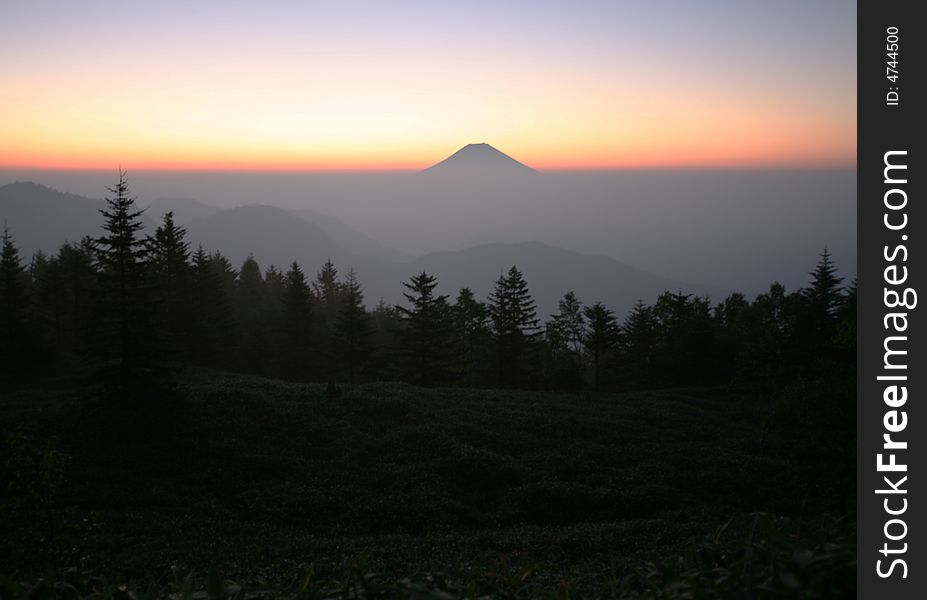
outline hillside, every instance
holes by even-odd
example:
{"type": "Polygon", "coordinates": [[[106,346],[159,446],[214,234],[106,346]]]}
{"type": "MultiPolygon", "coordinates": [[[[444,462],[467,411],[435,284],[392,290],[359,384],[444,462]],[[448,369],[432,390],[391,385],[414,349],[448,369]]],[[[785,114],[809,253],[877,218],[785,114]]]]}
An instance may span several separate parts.
{"type": "MultiPolygon", "coordinates": [[[[386,383],[362,385],[330,398],[321,385],[295,384],[210,371],[194,371],[181,377],[175,396],[155,406],[115,410],[98,404],[91,395],[53,388],[12,390],[0,405],[4,446],[23,428],[70,457],[67,479],[59,493],[57,564],[93,565],[96,573],[134,576],[213,567],[224,573],[280,578],[310,561],[329,569],[364,550],[372,568],[387,575],[468,565],[480,570],[504,558],[515,567],[535,565],[539,578],[555,581],[565,572],[603,575],[612,564],[673,551],[738,515],[760,510],[792,515],[818,515],[833,505],[833,471],[819,444],[810,449],[790,421],[774,417],[790,405],[716,389],[665,391],[600,397],[463,389],[425,389],[386,383]]],[[[0,562],[16,574],[42,564],[35,510],[22,510],[6,492],[0,498],[0,562]]],[[[853,390],[823,386],[803,389],[802,399],[853,390]]],[[[14,475],[7,466],[0,477],[7,481],[14,475]]]]}
{"type": "Polygon", "coordinates": [[[201,244],[209,251],[220,250],[237,268],[249,254],[253,254],[264,268],[273,265],[285,270],[294,261],[298,261],[310,274],[329,258],[339,264],[350,262],[349,253],[321,228],[282,209],[264,205],[250,205],[225,210],[204,218],[189,221],[186,225],[188,238],[194,244],[201,244]]]}
{"type": "Polygon", "coordinates": [[[432,253],[415,260],[407,270],[411,274],[424,270],[438,274],[443,293],[455,294],[460,287],[468,286],[480,297],[486,297],[492,289],[493,282],[512,265],[517,265],[527,279],[532,293],[537,302],[540,316],[545,319],[557,309],[557,302],[570,288],[587,304],[603,301],[622,318],[639,299],[651,303],[661,292],[682,290],[688,293],[711,296],[715,301],[720,301],[726,293],[719,287],[680,282],[638,269],[606,256],[578,253],[537,242],[526,242],[513,244],[484,244],[458,251],[432,253]]]}
{"type": "MultiPolygon", "coordinates": [[[[99,236],[101,232],[100,226],[102,218],[99,211],[105,207],[103,199],[91,198],[59,191],[46,186],[30,182],[18,182],[0,186],[0,227],[7,226],[20,249],[21,255],[27,258],[40,249],[47,254],[56,252],[63,242],[77,243],[85,236],[99,236]]],[[[147,230],[153,230],[153,221],[143,214],[143,222],[147,230]]]]}
{"type": "MultiPolygon", "coordinates": [[[[710,295],[717,302],[727,293],[719,287],[685,282],[659,276],[603,255],[585,254],[538,242],[480,244],[463,250],[430,253],[413,260],[355,231],[337,219],[312,210],[287,210],[273,206],[252,204],[224,210],[186,198],[160,198],[148,204],[142,218],[147,232],[153,231],[163,212],[176,211],[177,221],[187,227],[187,239],[194,250],[200,243],[209,252],[220,250],[237,269],[248,255],[253,255],[263,269],[273,265],[284,270],[296,260],[311,279],[324,261],[331,258],[342,273],[354,266],[363,285],[368,308],[381,298],[390,303],[403,302],[401,282],[425,269],[438,277],[441,292],[455,297],[461,287],[470,287],[484,300],[501,273],[516,265],[524,272],[542,320],[556,310],[558,300],[571,288],[586,302],[604,301],[621,319],[638,298],[650,303],[664,290],[710,295]]],[[[25,261],[38,250],[53,254],[64,241],[79,241],[84,235],[100,236],[104,201],[68,194],[35,183],[15,183],[0,187],[0,221],[5,221],[25,261]]]]}

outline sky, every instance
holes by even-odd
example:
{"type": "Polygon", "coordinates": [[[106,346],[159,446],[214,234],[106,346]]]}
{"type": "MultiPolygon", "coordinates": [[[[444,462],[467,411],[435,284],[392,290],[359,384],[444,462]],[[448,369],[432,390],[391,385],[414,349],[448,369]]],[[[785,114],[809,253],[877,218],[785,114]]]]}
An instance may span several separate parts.
{"type": "Polygon", "coordinates": [[[286,2],[186,1],[132,2],[0,0],[0,168],[108,169],[327,170],[423,169],[470,142],[487,142],[539,170],[672,167],[821,168],[855,166],[856,133],[856,5],[846,0],[756,0],[549,2],[286,2]]]}

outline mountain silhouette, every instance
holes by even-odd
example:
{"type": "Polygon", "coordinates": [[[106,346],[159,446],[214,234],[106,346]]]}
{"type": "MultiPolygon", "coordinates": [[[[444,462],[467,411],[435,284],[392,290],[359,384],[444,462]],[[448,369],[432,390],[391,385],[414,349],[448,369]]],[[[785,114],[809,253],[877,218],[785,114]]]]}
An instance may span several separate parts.
{"type": "MultiPolygon", "coordinates": [[[[249,205],[224,210],[190,199],[160,199],[151,203],[143,217],[146,233],[151,234],[164,211],[175,210],[193,248],[200,244],[208,251],[221,250],[237,269],[250,253],[264,269],[272,264],[285,270],[295,259],[311,278],[324,261],[331,258],[342,273],[354,266],[363,285],[367,305],[371,307],[381,298],[388,302],[403,302],[401,282],[424,270],[438,277],[440,292],[455,296],[461,287],[470,286],[481,300],[491,291],[494,280],[515,264],[525,275],[540,312],[545,317],[557,309],[557,301],[570,288],[586,303],[602,300],[621,317],[637,299],[652,302],[662,290],[679,291],[721,298],[726,293],[719,287],[686,283],[639,269],[602,255],[580,253],[540,242],[482,243],[455,251],[435,252],[410,260],[399,260],[379,243],[347,228],[341,221],[307,209],[290,210],[264,205],[249,205]],[[205,216],[185,219],[198,213],[205,216]]],[[[40,249],[53,255],[63,241],[78,242],[83,235],[100,236],[102,220],[99,210],[105,206],[104,201],[65,193],[34,183],[17,183],[0,186],[0,226],[5,219],[25,260],[40,249]]]]}
{"type": "Polygon", "coordinates": [[[571,288],[584,303],[591,304],[596,301],[604,301],[621,319],[639,298],[651,304],[662,291],[682,291],[716,299],[723,298],[727,292],[718,286],[688,283],[660,276],[631,266],[606,256],[580,253],[538,242],[484,244],[457,251],[436,252],[420,257],[408,265],[405,270],[409,275],[419,273],[423,270],[438,276],[440,293],[455,295],[461,286],[469,286],[479,298],[485,298],[490,292],[495,281],[513,265],[517,265],[525,277],[540,313],[545,318],[557,309],[557,301],[571,288]]]}
{"type": "Polygon", "coordinates": [[[472,143],[463,147],[445,159],[422,171],[428,173],[453,172],[458,173],[477,170],[499,172],[536,173],[536,171],[486,143],[472,143]]]}
{"type": "MultiPolygon", "coordinates": [[[[101,227],[103,219],[99,211],[107,207],[104,200],[59,191],[50,187],[32,182],[15,182],[0,186],[0,227],[7,226],[22,255],[27,258],[39,250],[52,254],[65,242],[77,243],[85,236],[98,237],[103,234],[101,227]]],[[[154,231],[154,222],[146,213],[141,218],[146,233],[154,231]]]]}
{"type": "Polygon", "coordinates": [[[283,209],[266,205],[249,205],[225,210],[203,218],[192,220],[185,224],[188,238],[193,245],[201,244],[209,251],[220,250],[237,268],[248,255],[254,255],[262,268],[274,265],[284,270],[296,259],[310,274],[329,258],[339,264],[351,263],[353,257],[325,231],[320,227],[283,209]]]}
{"type": "Polygon", "coordinates": [[[146,209],[146,214],[153,219],[160,221],[165,213],[172,212],[174,221],[181,224],[195,219],[204,218],[222,211],[222,209],[214,206],[208,205],[191,198],[157,198],[150,203],[146,209]]]}
{"type": "MultiPolygon", "coordinates": [[[[392,248],[387,247],[372,238],[352,229],[341,220],[308,208],[284,210],[320,228],[349,254],[361,257],[374,257],[382,260],[403,261],[409,260],[413,257],[392,248]]],[[[208,218],[230,209],[224,209],[189,198],[158,198],[151,202],[145,212],[148,216],[159,221],[167,211],[173,212],[175,222],[184,226],[189,222],[208,218]]]]}
{"type": "Polygon", "coordinates": [[[349,253],[355,256],[373,258],[390,261],[402,262],[409,261],[412,257],[401,251],[385,246],[376,240],[351,228],[341,220],[308,208],[286,210],[291,213],[321,228],[342,247],[349,253]]]}

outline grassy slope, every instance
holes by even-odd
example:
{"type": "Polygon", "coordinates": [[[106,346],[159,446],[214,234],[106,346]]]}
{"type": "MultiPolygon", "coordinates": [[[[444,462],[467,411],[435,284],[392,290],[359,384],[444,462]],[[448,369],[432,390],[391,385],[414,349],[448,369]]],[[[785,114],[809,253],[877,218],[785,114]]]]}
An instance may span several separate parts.
{"type": "MultiPolygon", "coordinates": [[[[492,564],[536,565],[540,574],[554,581],[636,558],[670,552],[739,514],[759,510],[788,514],[818,514],[833,505],[792,452],[788,421],[753,399],[745,401],[725,390],[685,390],[603,396],[594,401],[578,396],[521,392],[418,388],[397,384],[372,384],[349,389],[339,398],[327,398],[323,386],[295,384],[209,371],[195,371],[183,376],[176,399],[159,407],[124,410],[115,415],[92,402],[55,389],[12,391],[0,405],[1,433],[23,426],[53,439],[71,458],[53,554],[56,564],[90,567],[113,576],[137,576],[215,567],[222,572],[272,579],[290,575],[299,563],[339,564],[345,557],[366,550],[378,572],[399,574],[422,570],[483,569],[492,564]]],[[[0,558],[7,571],[28,576],[45,568],[50,553],[36,539],[44,534],[37,515],[21,509],[7,495],[0,499],[0,558]]]]}

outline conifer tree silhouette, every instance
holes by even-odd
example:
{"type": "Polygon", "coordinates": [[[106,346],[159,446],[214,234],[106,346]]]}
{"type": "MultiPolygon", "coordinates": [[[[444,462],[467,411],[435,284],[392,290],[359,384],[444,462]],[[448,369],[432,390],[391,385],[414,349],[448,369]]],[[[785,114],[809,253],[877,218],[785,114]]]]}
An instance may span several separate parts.
{"type": "Polygon", "coordinates": [[[485,355],[490,340],[489,321],[488,311],[484,303],[477,301],[471,289],[465,286],[459,292],[452,309],[454,346],[458,361],[459,378],[463,384],[473,384],[478,382],[485,365],[485,355]]]}
{"type": "Polygon", "coordinates": [[[396,306],[388,303],[381,297],[370,314],[372,329],[371,342],[373,349],[371,356],[370,369],[377,380],[395,380],[400,378],[399,366],[397,362],[397,357],[399,346],[399,334],[402,324],[402,315],[396,306]]]}
{"type": "Polygon", "coordinates": [[[229,353],[235,342],[235,323],[231,313],[229,294],[223,280],[224,265],[216,259],[215,255],[208,255],[200,245],[192,256],[192,300],[190,308],[191,331],[189,337],[191,350],[190,354],[197,363],[214,367],[229,367],[229,353]]]}
{"type": "Polygon", "coordinates": [[[275,332],[270,317],[275,307],[270,306],[266,283],[259,265],[253,255],[249,253],[238,272],[237,284],[235,288],[234,310],[240,333],[240,340],[237,360],[244,371],[258,373],[267,372],[271,363],[272,354],[271,339],[275,332]]]}
{"type": "Polygon", "coordinates": [[[527,382],[535,341],[539,328],[535,305],[523,276],[516,266],[512,266],[507,273],[497,280],[488,300],[488,305],[492,331],[498,360],[498,383],[505,387],[517,387],[527,382]]]}
{"type": "Polygon", "coordinates": [[[332,324],[340,308],[339,304],[342,297],[342,291],[343,287],[338,278],[338,270],[329,258],[319,271],[313,284],[315,295],[319,301],[322,317],[326,319],[332,324]]]}
{"type": "Polygon", "coordinates": [[[106,199],[106,207],[100,211],[104,218],[103,228],[106,233],[96,240],[96,255],[100,281],[100,301],[101,307],[98,351],[102,360],[99,364],[101,377],[113,386],[124,404],[130,396],[141,391],[146,383],[143,379],[146,363],[152,359],[152,344],[150,280],[147,268],[148,248],[147,240],[141,236],[143,210],[136,209],[135,200],[130,194],[125,171],[120,170],[118,181],[114,187],[108,189],[112,196],[106,199]]]}
{"type": "Polygon", "coordinates": [[[187,358],[187,349],[189,342],[186,338],[191,326],[190,320],[191,312],[189,308],[191,275],[189,243],[185,240],[186,230],[174,223],[172,212],[168,212],[162,216],[162,222],[149,242],[149,254],[152,282],[157,300],[157,326],[161,333],[162,345],[160,349],[164,358],[181,359],[187,358]]]}
{"type": "Polygon", "coordinates": [[[343,285],[339,280],[339,271],[329,258],[318,271],[312,286],[318,307],[316,323],[316,332],[319,345],[321,368],[328,372],[338,371],[340,367],[334,363],[336,354],[335,325],[342,306],[343,296],[343,285]]]}
{"type": "Polygon", "coordinates": [[[25,357],[25,351],[28,343],[26,323],[27,317],[27,275],[19,257],[19,253],[7,228],[5,226],[0,242],[0,372],[14,373],[22,368],[25,357]]]}
{"type": "Polygon", "coordinates": [[[828,249],[824,248],[813,271],[808,274],[812,277],[809,287],[804,289],[804,296],[808,300],[813,320],[817,329],[817,334],[823,338],[832,335],[838,313],[844,300],[841,285],[843,278],[837,276],[837,268],[832,259],[828,249]]]}
{"type": "Polygon", "coordinates": [[[596,302],[591,306],[586,307],[583,312],[587,323],[583,340],[583,344],[593,369],[593,388],[596,393],[600,391],[601,376],[607,359],[619,340],[619,329],[613,313],[600,302],[596,302]]]}
{"type": "Polygon", "coordinates": [[[409,307],[397,306],[402,318],[402,326],[400,330],[400,348],[401,366],[406,379],[419,385],[429,385],[451,379],[455,358],[451,344],[452,326],[450,311],[446,295],[436,295],[437,278],[423,271],[402,284],[406,290],[403,295],[408,303],[409,307]]]}
{"type": "Polygon", "coordinates": [[[545,340],[551,365],[547,370],[549,378],[556,389],[581,389],[584,384],[584,340],[586,323],[582,304],[573,290],[569,290],[558,303],[558,312],[552,315],[546,324],[545,340]]]}
{"type": "Polygon", "coordinates": [[[653,382],[653,359],[658,339],[657,324],[654,318],[651,307],[644,304],[642,300],[638,300],[624,321],[621,327],[622,333],[620,344],[621,353],[620,357],[621,367],[625,375],[625,379],[632,389],[637,389],[647,387],[653,382]]]}
{"type": "Polygon", "coordinates": [[[295,379],[304,379],[308,377],[311,361],[312,298],[310,289],[303,272],[297,263],[293,262],[284,277],[284,286],[282,319],[284,344],[282,355],[286,376],[295,379]]]}
{"type": "Polygon", "coordinates": [[[373,349],[371,342],[373,331],[370,315],[366,312],[363,301],[363,291],[355,271],[352,267],[346,275],[341,292],[340,308],[334,323],[334,345],[336,361],[342,371],[346,373],[348,383],[354,383],[370,359],[373,349]]]}

